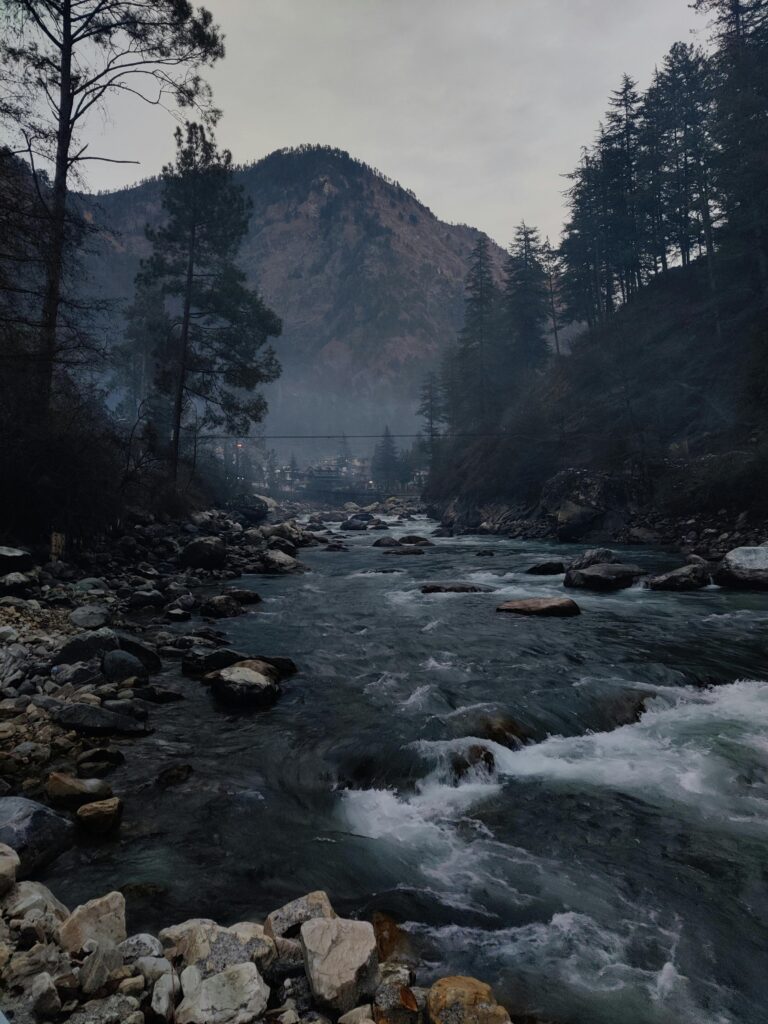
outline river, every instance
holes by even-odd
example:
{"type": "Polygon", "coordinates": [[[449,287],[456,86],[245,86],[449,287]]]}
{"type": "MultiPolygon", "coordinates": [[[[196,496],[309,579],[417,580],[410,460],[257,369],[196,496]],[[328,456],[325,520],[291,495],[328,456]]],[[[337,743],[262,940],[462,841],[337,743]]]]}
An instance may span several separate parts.
{"type": "MultiPolygon", "coordinates": [[[[272,711],[237,715],[214,706],[206,687],[169,669],[165,678],[183,687],[186,701],[152,710],[153,736],[127,748],[127,762],[110,779],[127,806],[120,841],[71,851],[52,866],[44,880],[71,906],[115,887],[126,891],[131,930],[157,929],[192,916],[210,916],[222,923],[256,917],[311,889],[326,888],[338,912],[366,916],[383,909],[405,922],[425,962],[421,983],[447,971],[474,975],[491,983],[506,1004],[572,1024],[760,1024],[768,1011],[768,974],[765,969],[768,859],[768,683],[753,681],[768,677],[768,596],[727,593],[716,588],[689,595],[653,593],[638,587],[609,596],[574,592],[584,614],[573,619],[527,619],[495,613],[501,599],[562,594],[562,578],[526,576],[524,568],[545,557],[567,557],[581,548],[485,538],[440,539],[421,556],[388,556],[370,545],[381,533],[347,534],[349,552],[303,551],[302,558],[313,571],[302,577],[245,579],[265,600],[246,616],[224,622],[232,647],[292,657],[301,667],[272,711]],[[423,581],[461,579],[493,586],[493,593],[424,596],[423,581]],[[518,750],[487,739],[489,720],[510,716],[530,740],[518,750]],[[188,781],[163,789],[152,783],[159,770],[177,762],[192,765],[188,781]],[[457,757],[481,743],[493,753],[461,773],[457,757]]],[[[655,570],[679,565],[674,556],[632,548],[626,557],[655,570]]],[[[422,521],[393,526],[392,534],[429,532],[435,524],[422,521]]]]}

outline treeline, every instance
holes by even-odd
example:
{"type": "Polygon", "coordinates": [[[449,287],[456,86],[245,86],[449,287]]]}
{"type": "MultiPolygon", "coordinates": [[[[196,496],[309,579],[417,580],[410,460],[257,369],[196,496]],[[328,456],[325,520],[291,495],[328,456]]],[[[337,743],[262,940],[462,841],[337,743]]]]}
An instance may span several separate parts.
{"type": "Polygon", "coordinates": [[[649,476],[652,462],[668,456],[670,443],[708,436],[709,445],[761,424],[760,393],[766,378],[766,311],[768,299],[768,0],[700,0],[694,5],[711,18],[712,50],[677,42],[662,61],[645,93],[626,75],[610,98],[606,115],[567,181],[568,218],[556,249],[525,223],[517,229],[500,276],[492,264],[488,241],[480,239],[473,252],[468,273],[464,325],[437,373],[425,381],[420,409],[433,454],[430,493],[445,497],[458,487],[534,497],[547,475],[573,463],[649,476]],[[654,336],[647,312],[654,307],[658,328],[654,336]],[[676,323],[672,302],[687,313],[676,323]],[[727,359],[719,374],[712,367],[727,359]]]}
{"type": "Polygon", "coordinates": [[[217,148],[213,131],[219,115],[201,72],[225,56],[222,36],[209,11],[175,0],[5,0],[0,9],[0,118],[7,143],[0,148],[0,518],[0,533],[42,540],[53,529],[73,538],[109,527],[131,503],[158,511],[174,511],[204,489],[226,490],[228,466],[220,434],[246,435],[267,409],[259,386],[275,379],[280,370],[268,340],[281,334],[281,321],[248,286],[236,260],[250,218],[250,203],[233,179],[232,155],[217,148]],[[147,233],[152,253],[142,264],[123,339],[105,336],[104,324],[121,323],[120,313],[89,293],[83,270],[95,226],[81,212],[76,191],[89,161],[115,159],[94,151],[81,140],[84,129],[118,94],[155,104],[159,94],[194,116],[176,131],[177,159],[161,171],[162,224],[147,233]],[[108,393],[114,375],[122,403],[110,411],[108,393]]]}

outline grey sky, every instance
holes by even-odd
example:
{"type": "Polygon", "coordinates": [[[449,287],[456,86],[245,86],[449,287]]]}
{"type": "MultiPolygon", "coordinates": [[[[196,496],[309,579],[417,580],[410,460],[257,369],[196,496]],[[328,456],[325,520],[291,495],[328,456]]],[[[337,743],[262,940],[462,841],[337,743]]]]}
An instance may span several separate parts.
{"type": "MultiPolygon", "coordinates": [[[[625,70],[646,85],[655,65],[676,39],[705,38],[705,22],[688,8],[687,0],[207,0],[227,36],[227,59],[208,76],[224,114],[218,136],[239,162],[251,161],[277,148],[309,141],[337,145],[408,186],[443,219],[475,224],[504,244],[522,217],[556,238],[562,222],[562,174],[575,166],[581,145],[590,141],[612,90],[625,70]]],[[[91,136],[101,135],[99,151],[114,157],[140,156],[140,168],[95,163],[89,182],[95,188],[111,188],[156,172],[172,153],[170,117],[125,99],[113,105],[108,118],[92,125],[91,136]]]]}

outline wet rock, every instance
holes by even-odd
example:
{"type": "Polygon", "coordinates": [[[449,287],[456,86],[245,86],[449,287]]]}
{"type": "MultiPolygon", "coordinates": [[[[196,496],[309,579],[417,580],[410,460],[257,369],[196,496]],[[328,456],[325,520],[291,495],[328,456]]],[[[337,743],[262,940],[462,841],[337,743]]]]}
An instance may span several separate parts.
{"type": "Polygon", "coordinates": [[[654,530],[644,527],[633,527],[628,531],[627,538],[628,543],[639,545],[656,545],[660,543],[661,539],[660,535],[654,530]]]}
{"type": "Polygon", "coordinates": [[[404,545],[402,544],[397,547],[388,549],[384,551],[384,555],[393,556],[423,555],[424,551],[422,548],[410,545],[404,545]]]}
{"type": "Polygon", "coordinates": [[[75,609],[69,616],[71,623],[76,627],[84,630],[97,629],[108,625],[111,618],[111,614],[109,608],[103,604],[87,604],[75,609]]]}
{"type": "Polygon", "coordinates": [[[114,650],[106,653],[102,660],[102,672],[107,679],[112,682],[119,682],[131,678],[146,678],[147,672],[142,661],[129,652],[122,650],[114,650]]]}
{"type": "Polygon", "coordinates": [[[768,590],[768,545],[759,547],[744,547],[733,549],[726,554],[716,572],[714,579],[719,586],[732,589],[743,589],[768,590]]]}
{"type": "Polygon", "coordinates": [[[268,574],[286,574],[303,572],[305,568],[294,558],[281,551],[273,550],[269,550],[264,553],[262,560],[264,571],[268,574]]]}
{"type": "Polygon", "coordinates": [[[208,597],[201,605],[200,612],[203,616],[219,619],[220,618],[234,617],[243,614],[243,609],[240,603],[232,595],[225,594],[208,597]]]}
{"type": "Polygon", "coordinates": [[[455,781],[459,782],[470,775],[490,777],[495,771],[496,767],[495,758],[492,751],[488,748],[479,744],[474,744],[466,750],[454,752],[451,756],[451,768],[455,781]]]}
{"type": "Polygon", "coordinates": [[[615,551],[605,548],[593,548],[585,551],[570,562],[567,568],[572,570],[581,569],[585,569],[598,564],[611,564],[620,563],[621,559],[615,551]]]}
{"type": "Polygon", "coordinates": [[[400,540],[394,537],[386,536],[375,540],[372,546],[376,548],[392,548],[400,546],[400,540]]]}
{"type": "Polygon", "coordinates": [[[154,649],[145,644],[133,637],[120,633],[118,637],[119,646],[121,650],[131,655],[140,661],[144,667],[145,673],[138,673],[139,675],[152,674],[156,674],[162,670],[162,660],[154,649]]]}
{"type": "Polygon", "coordinates": [[[265,922],[265,934],[274,939],[279,938],[292,938],[298,935],[301,925],[310,920],[317,919],[334,919],[336,915],[325,891],[318,890],[309,893],[286,904],[268,915],[265,922]]]}
{"type": "Polygon", "coordinates": [[[106,946],[116,946],[126,940],[125,911],[125,900],[123,894],[115,891],[77,907],[62,924],[59,930],[59,943],[68,952],[75,953],[84,948],[87,941],[91,940],[106,946]]]}
{"type": "Polygon", "coordinates": [[[565,565],[562,561],[556,560],[550,560],[537,563],[529,567],[525,572],[531,575],[548,576],[559,575],[565,573],[565,565]]]}
{"type": "Polygon", "coordinates": [[[158,774],[155,780],[156,785],[162,788],[167,788],[173,786],[182,784],[188,780],[193,773],[193,766],[183,763],[170,765],[162,769],[158,774]]]}
{"type": "Polygon", "coordinates": [[[109,651],[117,650],[118,642],[116,633],[111,629],[104,627],[99,629],[79,634],[71,638],[61,649],[56,656],[55,664],[60,665],[71,664],[75,662],[86,662],[109,651]]]}
{"type": "Polygon", "coordinates": [[[709,585],[710,577],[709,571],[704,564],[689,564],[669,572],[649,578],[646,584],[649,589],[657,591],[692,591],[704,588],[709,585]]]}
{"type": "Polygon", "coordinates": [[[11,547],[0,546],[0,576],[15,572],[23,573],[33,568],[33,560],[31,554],[25,550],[11,547]]]}
{"type": "Polygon", "coordinates": [[[569,569],[566,574],[564,582],[565,587],[586,589],[601,592],[611,592],[631,587],[645,572],[638,565],[616,564],[597,564],[584,569],[569,569]]]}
{"type": "Polygon", "coordinates": [[[427,538],[417,535],[405,535],[400,538],[400,543],[403,545],[408,545],[418,547],[429,547],[434,546],[433,542],[427,538]]]}
{"type": "Polygon", "coordinates": [[[427,998],[428,1013],[431,1024],[509,1024],[510,1018],[506,1010],[497,1003],[490,986],[473,978],[456,976],[442,978],[433,985],[429,991],[427,998]]]}
{"type": "Polygon", "coordinates": [[[182,978],[184,997],[176,1012],[176,1024],[252,1024],[266,1011],[269,995],[269,989],[254,963],[243,963],[226,969],[205,979],[201,979],[195,968],[187,968],[182,978]]]}
{"type": "Polygon", "coordinates": [[[121,751],[111,746],[84,750],[76,759],[76,768],[78,777],[85,778],[101,778],[112,771],[117,766],[124,763],[125,757],[121,751]]]}
{"type": "Polygon", "coordinates": [[[46,793],[51,802],[66,807],[75,808],[92,801],[106,799],[112,796],[112,791],[109,784],[100,779],[79,778],[63,772],[54,772],[49,775],[46,784],[46,793]]]}
{"type": "Polygon", "coordinates": [[[122,817],[123,807],[121,800],[115,796],[110,798],[87,803],[79,807],[77,811],[77,823],[91,834],[101,836],[109,834],[118,828],[122,817]]]}
{"type": "Polygon", "coordinates": [[[126,735],[144,735],[147,731],[145,724],[124,714],[120,714],[100,707],[82,703],[66,704],[54,710],[52,716],[55,722],[65,728],[85,735],[100,736],[115,734],[126,735]]]}
{"type": "Polygon", "coordinates": [[[550,617],[572,617],[580,614],[580,608],[573,600],[565,598],[531,598],[505,602],[497,607],[497,612],[507,613],[527,616],[550,617]]]}
{"type": "Polygon", "coordinates": [[[226,565],[227,557],[227,550],[223,541],[217,537],[202,537],[189,542],[183,549],[179,558],[181,565],[186,567],[209,570],[223,569],[226,565]]]}
{"type": "Polygon", "coordinates": [[[255,591],[243,588],[228,588],[225,592],[225,596],[231,597],[241,605],[254,605],[262,602],[260,595],[255,591]]]}
{"type": "Polygon", "coordinates": [[[533,734],[516,720],[508,716],[499,714],[482,718],[470,734],[480,736],[511,749],[517,749],[524,743],[529,741],[533,738],[533,734]]]}
{"type": "Polygon", "coordinates": [[[223,703],[242,706],[265,707],[275,702],[280,695],[279,676],[274,667],[261,660],[246,660],[214,672],[205,677],[205,681],[210,684],[214,696],[223,703]]]}
{"type": "Polygon", "coordinates": [[[376,941],[378,958],[381,963],[390,962],[413,963],[416,958],[410,938],[393,917],[386,913],[378,911],[373,914],[372,920],[376,941]]]}
{"type": "Polygon", "coordinates": [[[379,972],[374,930],[370,922],[339,919],[314,918],[301,925],[300,936],[307,974],[314,997],[320,1005],[343,1014],[372,997],[378,984],[379,972]]]}
{"type": "Polygon", "coordinates": [[[494,592],[492,587],[474,583],[466,582],[431,582],[422,585],[421,590],[422,594],[462,594],[485,593],[494,592]]]}
{"type": "Polygon", "coordinates": [[[9,797],[0,797],[0,841],[14,849],[20,858],[19,876],[24,877],[47,865],[74,843],[74,829],[72,823],[45,806],[23,797],[9,797]]]}
{"type": "Polygon", "coordinates": [[[133,609],[162,608],[166,602],[165,596],[159,590],[152,588],[140,588],[132,593],[128,600],[129,607],[133,609]]]}

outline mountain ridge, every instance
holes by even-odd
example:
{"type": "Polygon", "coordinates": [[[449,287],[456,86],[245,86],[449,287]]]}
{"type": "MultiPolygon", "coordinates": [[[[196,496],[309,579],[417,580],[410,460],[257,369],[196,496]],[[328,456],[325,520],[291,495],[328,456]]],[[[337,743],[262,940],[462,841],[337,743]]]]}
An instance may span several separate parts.
{"type": "MultiPolygon", "coordinates": [[[[308,146],[275,151],[253,164],[237,166],[235,176],[253,203],[252,221],[239,258],[243,269],[284,322],[284,334],[275,347],[285,372],[278,383],[269,388],[270,429],[377,431],[387,419],[412,426],[419,383],[461,327],[467,257],[481,232],[469,225],[444,223],[408,189],[369,165],[332,146],[308,146]]],[[[139,260],[149,252],[144,225],[161,221],[160,178],[152,178],[124,190],[81,197],[91,218],[104,228],[89,270],[102,295],[129,301],[139,260]]],[[[499,274],[504,252],[493,242],[499,274]]]]}

